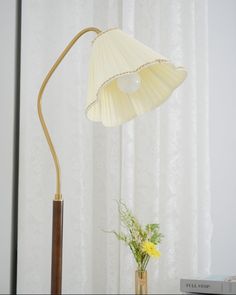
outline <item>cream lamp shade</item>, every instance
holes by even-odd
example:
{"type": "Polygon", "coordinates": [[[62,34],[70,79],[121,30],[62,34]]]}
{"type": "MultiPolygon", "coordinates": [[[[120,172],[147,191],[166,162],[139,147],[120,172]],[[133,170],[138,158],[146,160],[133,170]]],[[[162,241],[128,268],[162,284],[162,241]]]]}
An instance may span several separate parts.
{"type": "Polygon", "coordinates": [[[86,113],[88,118],[93,121],[99,121],[105,126],[117,126],[143,113],[151,110],[161,105],[184,80],[186,77],[186,70],[182,67],[177,67],[171,63],[168,59],[159,54],[119,29],[112,29],[99,33],[93,41],[89,69],[88,93],[87,100],[86,113]]]}

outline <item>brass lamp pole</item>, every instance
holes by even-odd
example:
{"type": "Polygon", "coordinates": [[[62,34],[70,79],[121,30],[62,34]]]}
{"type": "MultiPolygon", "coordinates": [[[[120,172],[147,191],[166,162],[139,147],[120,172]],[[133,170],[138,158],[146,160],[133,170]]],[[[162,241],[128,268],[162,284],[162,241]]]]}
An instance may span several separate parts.
{"type": "Polygon", "coordinates": [[[79,38],[83,35],[88,32],[94,32],[98,34],[102,31],[95,27],[89,27],[82,30],[74,37],[63,51],[54,64],[48,73],[43,82],[39,91],[37,107],[38,107],[38,114],[41,124],[53,158],[55,166],[56,172],[56,190],[53,202],[53,212],[52,235],[52,243],[51,278],[51,294],[61,294],[62,278],[62,259],[63,237],[63,202],[61,191],[61,179],[60,166],[58,158],[47,127],[43,116],[42,109],[42,96],[46,86],[49,80],[56,69],[66,55],[79,38]]]}

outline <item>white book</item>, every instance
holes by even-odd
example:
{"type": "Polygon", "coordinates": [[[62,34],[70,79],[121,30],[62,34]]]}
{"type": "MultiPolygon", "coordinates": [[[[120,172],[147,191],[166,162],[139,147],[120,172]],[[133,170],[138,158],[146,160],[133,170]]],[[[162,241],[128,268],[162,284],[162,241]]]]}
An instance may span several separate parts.
{"type": "Polygon", "coordinates": [[[196,277],[191,279],[189,278],[184,278],[180,280],[180,291],[183,292],[189,293],[212,294],[236,294],[236,276],[216,276],[210,275],[212,276],[202,277],[196,277]]]}

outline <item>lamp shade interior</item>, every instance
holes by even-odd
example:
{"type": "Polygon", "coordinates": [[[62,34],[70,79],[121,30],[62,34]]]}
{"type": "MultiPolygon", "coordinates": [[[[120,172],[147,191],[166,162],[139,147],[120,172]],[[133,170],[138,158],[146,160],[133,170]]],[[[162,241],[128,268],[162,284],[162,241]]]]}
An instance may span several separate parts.
{"type": "Polygon", "coordinates": [[[143,113],[151,110],[161,105],[182,82],[186,76],[186,72],[184,68],[180,67],[176,67],[165,58],[118,29],[114,29],[103,33],[95,39],[90,64],[87,109],[87,117],[93,121],[99,121],[106,126],[117,126],[143,113]]]}

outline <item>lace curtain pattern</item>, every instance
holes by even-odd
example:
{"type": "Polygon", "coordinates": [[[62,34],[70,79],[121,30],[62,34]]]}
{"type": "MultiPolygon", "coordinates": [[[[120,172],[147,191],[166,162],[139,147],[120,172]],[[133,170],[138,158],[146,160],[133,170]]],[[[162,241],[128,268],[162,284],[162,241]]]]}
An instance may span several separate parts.
{"type": "Polygon", "coordinates": [[[74,35],[84,27],[95,26],[103,30],[113,27],[119,27],[178,64],[186,66],[189,76],[167,102],[158,109],[143,115],[121,127],[107,128],[87,120],[84,112],[87,82],[87,72],[90,48],[94,33],[89,33],[80,39],[59,67],[49,83],[43,98],[43,110],[61,163],[62,175],[62,190],[65,203],[64,230],[63,292],[67,294],[80,293],[132,293],[134,289],[134,275],[135,265],[129,249],[103,230],[118,229],[120,225],[115,201],[121,197],[143,223],[159,222],[165,237],[160,247],[162,254],[160,261],[151,261],[148,267],[149,293],[179,293],[179,278],[199,273],[208,274],[210,266],[210,248],[211,230],[208,149],[207,28],[207,1],[181,0],[102,0],[52,1],[24,0],[22,10],[21,116],[20,148],[19,211],[18,278],[18,293],[48,293],[50,289],[51,239],[52,200],[55,189],[55,175],[53,163],[37,115],[36,103],[38,90],[45,75],[57,57],[74,35]]]}

